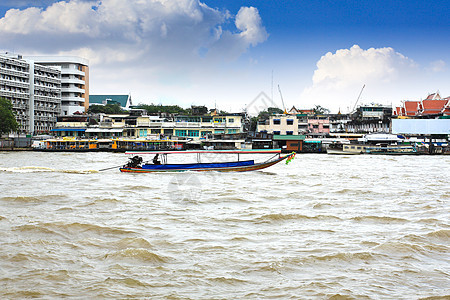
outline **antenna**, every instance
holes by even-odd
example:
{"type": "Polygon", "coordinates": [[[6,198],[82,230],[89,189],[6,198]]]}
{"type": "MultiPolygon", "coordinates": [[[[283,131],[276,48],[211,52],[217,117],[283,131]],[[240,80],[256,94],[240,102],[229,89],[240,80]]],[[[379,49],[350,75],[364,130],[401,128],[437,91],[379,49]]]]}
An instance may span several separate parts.
{"type": "Polygon", "coordinates": [[[282,102],[283,107],[285,115],[286,113],[287,115],[287,113],[284,103],[283,97],[281,92],[280,85],[278,85],[278,88],[282,102]]]}
{"type": "Polygon", "coordinates": [[[359,100],[365,86],[365,84],[364,84],[361,90],[357,99],[355,103],[352,111],[354,111],[359,100]]]}
{"type": "Polygon", "coordinates": [[[271,85],[271,99],[273,103],[273,70],[272,70],[271,85]]]}

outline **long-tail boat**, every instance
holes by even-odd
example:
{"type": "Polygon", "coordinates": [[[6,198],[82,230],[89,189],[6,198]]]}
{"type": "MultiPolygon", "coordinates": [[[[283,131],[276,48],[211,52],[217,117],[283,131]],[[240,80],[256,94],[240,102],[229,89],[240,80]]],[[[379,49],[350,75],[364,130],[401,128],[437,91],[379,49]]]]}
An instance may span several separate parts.
{"type": "Polygon", "coordinates": [[[158,172],[172,172],[195,171],[207,171],[230,172],[241,172],[259,170],[272,166],[286,159],[286,163],[290,162],[295,157],[295,152],[287,155],[281,156],[281,149],[251,149],[247,150],[206,150],[184,151],[130,151],[125,153],[134,155],[127,164],[120,168],[121,172],[145,173],[158,172]],[[237,154],[237,160],[225,162],[202,162],[201,159],[203,154],[237,154]],[[167,158],[168,154],[197,154],[197,162],[193,163],[167,163],[167,158]],[[271,157],[263,162],[256,163],[254,160],[240,160],[241,154],[275,154],[271,157]],[[145,154],[155,155],[152,161],[144,162],[141,156],[145,154]]]}

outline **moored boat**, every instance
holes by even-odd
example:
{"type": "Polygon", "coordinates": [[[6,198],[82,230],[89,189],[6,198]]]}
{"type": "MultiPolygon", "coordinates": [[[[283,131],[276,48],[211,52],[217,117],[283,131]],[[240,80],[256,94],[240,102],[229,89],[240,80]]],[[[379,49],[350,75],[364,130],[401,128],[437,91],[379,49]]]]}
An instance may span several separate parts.
{"type": "Polygon", "coordinates": [[[355,151],[355,145],[353,145],[353,149],[352,150],[351,144],[333,143],[334,144],[330,144],[327,148],[327,154],[338,155],[353,155],[360,154],[362,153],[360,149],[355,151]]]}

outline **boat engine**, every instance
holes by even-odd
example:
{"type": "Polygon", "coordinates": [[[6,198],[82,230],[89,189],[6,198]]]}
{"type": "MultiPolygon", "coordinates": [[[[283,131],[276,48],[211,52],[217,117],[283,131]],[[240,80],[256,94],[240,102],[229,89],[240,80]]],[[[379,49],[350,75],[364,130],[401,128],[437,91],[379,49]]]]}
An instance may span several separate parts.
{"type": "Polygon", "coordinates": [[[140,167],[143,160],[142,157],[138,156],[133,156],[135,157],[130,158],[129,162],[125,165],[125,167],[132,168],[136,168],[140,167]]]}

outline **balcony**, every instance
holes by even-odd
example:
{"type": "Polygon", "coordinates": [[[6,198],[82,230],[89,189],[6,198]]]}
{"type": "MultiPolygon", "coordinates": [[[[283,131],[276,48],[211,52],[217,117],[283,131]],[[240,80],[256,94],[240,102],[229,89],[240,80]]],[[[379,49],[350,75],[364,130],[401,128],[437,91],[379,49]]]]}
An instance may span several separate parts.
{"type": "Polygon", "coordinates": [[[61,83],[64,84],[64,83],[69,84],[76,84],[85,85],[85,81],[83,80],[82,80],[75,78],[61,78],[61,83]]]}
{"type": "Polygon", "coordinates": [[[29,89],[29,83],[27,82],[13,81],[15,80],[0,79],[0,84],[7,86],[23,88],[29,89]]]}
{"type": "Polygon", "coordinates": [[[84,103],[85,101],[85,99],[80,97],[64,97],[63,95],[62,100],[62,102],[76,102],[77,104],[80,103],[84,103]]]}
{"type": "Polygon", "coordinates": [[[68,93],[73,93],[84,94],[86,90],[75,87],[62,87],[61,90],[61,92],[68,93]]]}
{"type": "Polygon", "coordinates": [[[61,70],[61,74],[64,75],[68,75],[72,74],[76,75],[85,76],[85,72],[81,71],[77,70],[79,69],[71,68],[62,68],[61,70]]]}

